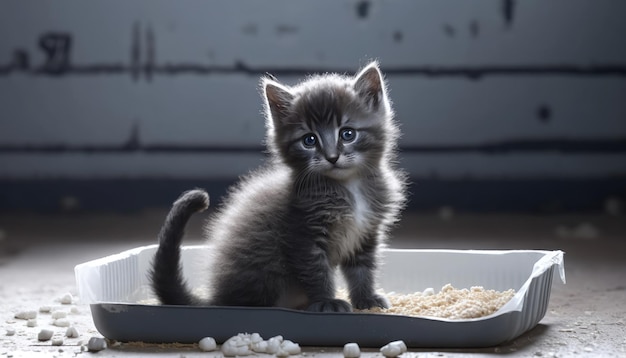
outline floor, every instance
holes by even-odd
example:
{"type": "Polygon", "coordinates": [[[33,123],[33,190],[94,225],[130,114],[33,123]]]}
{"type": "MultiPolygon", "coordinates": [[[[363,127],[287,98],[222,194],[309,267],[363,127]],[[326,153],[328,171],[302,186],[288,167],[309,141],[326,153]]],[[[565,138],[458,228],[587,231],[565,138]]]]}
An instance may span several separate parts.
{"type": "MultiPolygon", "coordinates": [[[[417,357],[476,357],[500,355],[511,357],[626,357],[626,221],[623,216],[556,216],[456,215],[451,211],[445,210],[437,215],[406,213],[389,246],[400,248],[515,249],[559,249],[565,251],[566,286],[555,280],[547,314],[537,327],[512,342],[501,346],[478,349],[411,349],[402,356],[417,357]]],[[[88,307],[76,296],[71,304],[62,304],[59,299],[67,292],[76,295],[73,268],[76,264],[138,246],[152,243],[165,212],[157,211],[119,215],[94,215],[82,214],[45,216],[20,214],[0,214],[0,357],[71,357],[89,355],[82,347],[93,336],[99,336],[93,325],[88,307]],[[51,313],[39,313],[35,327],[27,327],[27,321],[13,317],[19,312],[37,310],[48,305],[52,311],[68,312],[67,321],[79,331],[79,338],[64,338],[66,328],[52,326],[51,313]],[[63,338],[62,346],[52,346],[51,341],[39,342],[36,335],[43,328],[53,330],[54,339],[63,338]]],[[[137,356],[188,357],[221,356],[217,353],[201,353],[196,346],[124,344],[113,345],[97,354],[102,357],[133,357],[137,356]]],[[[319,357],[342,356],[340,347],[304,347],[304,355],[319,357]]],[[[199,242],[201,222],[203,218],[198,216],[190,223],[187,243],[199,242]]],[[[382,356],[375,350],[364,350],[362,357],[382,356]]]]}

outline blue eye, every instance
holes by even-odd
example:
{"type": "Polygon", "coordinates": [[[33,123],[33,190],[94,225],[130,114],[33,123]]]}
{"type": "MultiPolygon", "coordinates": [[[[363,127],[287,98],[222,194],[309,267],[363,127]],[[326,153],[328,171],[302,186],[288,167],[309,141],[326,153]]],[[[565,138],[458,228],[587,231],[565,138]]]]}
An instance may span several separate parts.
{"type": "Polygon", "coordinates": [[[306,134],[302,139],[302,141],[305,147],[313,147],[316,145],[317,141],[317,139],[315,135],[313,134],[306,134]]]}
{"type": "Polygon", "coordinates": [[[349,142],[353,141],[356,137],[356,130],[349,128],[344,128],[346,129],[342,129],[340,133],[340,136],[344,141],[349,142]]]}

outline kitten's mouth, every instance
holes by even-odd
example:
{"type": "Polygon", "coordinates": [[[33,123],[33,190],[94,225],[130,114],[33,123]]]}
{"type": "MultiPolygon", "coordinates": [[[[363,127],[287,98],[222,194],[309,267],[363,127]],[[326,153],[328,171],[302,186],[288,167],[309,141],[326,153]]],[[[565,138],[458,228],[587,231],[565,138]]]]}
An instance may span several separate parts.
{"type": "Polygon", "coordinates": [[[325,171],[325,175],[331,178],[336,179],[345,179],[353,175],[354,171],[355,173],[354,167],[346,166],[348,167],[340,166],[336,165],[338,164],[334,164],[334,165],[325,171]]]}

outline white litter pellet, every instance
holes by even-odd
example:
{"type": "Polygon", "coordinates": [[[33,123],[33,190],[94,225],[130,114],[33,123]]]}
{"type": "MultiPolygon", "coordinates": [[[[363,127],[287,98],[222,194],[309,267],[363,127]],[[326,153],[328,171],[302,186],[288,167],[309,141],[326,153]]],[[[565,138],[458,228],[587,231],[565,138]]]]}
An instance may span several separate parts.
{"type": "Polygon", "coordinates": [[[204,337],[198,342],[200,350],[205,351],[214,351],[217,349],[217,345],[215,339],[212,337],[204,337]]]}
{"type": "Polygon", "coordinates": [[[251,343],[255,343],[262,342],[263,340],[259,333],[253,333],[250,335],[250,339],[251,343]]]}
{"type": "Polygon", "coordinates": [[[244,356],[252,354],[252,352],[249,348],[247,344],[240,344],[244,341],[241,338],[237,339],[232,339],[233,337],[222,344],[221,350],[224,356],[244,356]]]}
{"type": "Polygon", "coordinates": [[[406,344],[403,341],[399,340],[401,341],[394,341],[384,346],[380,349],[380,352],[386,357],[395,357],[401,355],[401,354],[406,352],[407,350],[406,344]]]}
{"type": "Polygon", "coordinates": [[[51,345],[54,346],[60,346],[64,344],[63,339],[59,338],[55,338],[57,339],[52,339],[51,345]]]}
{"type": "Polygon", "coordinates": [[[27,322],[27,327],[36,327],[37,325],[37,320],[35,319],[29,319],[27,322]]]}
{"type": "Polygon", "coordinates": [[[296,355],[301,353],[301,350],[300,345],[289,340],[284,340],[281,344],[281,349],[287,352],[291,355],[296,355]]]}
{"type": "Polygon", "coordinates": [[[77,338],[80,336],[78,331],[76,327],[72,326],[68,327],[65,333],[65,336],[69,338],[77,338]]]}
{"type": "Polygon", "coordinates": [[[75,314],[79,314],[81,313],[79,309],[75,306],[73,306],[72,308],[71,306],[70,313],[75,314]]]}
{"type": "Polygon", "coordinates": [[[52,309],[50,306],[42,306],[39,308],[39,312],[42,313],[50,313],[52,309]]]}
{"type": "Polygon", "coordinates": [[[268,347],[268,342],[266,341],[261,341],[259,342],[253,342],[250,346],[251,350],[256,353],[267,353],[268,347]]]}
{"type": "Polygon", "coordinates": [[[277,354],[281,348],[281,341],[275,337],[268,339],[267,344],[266,353],[271,354],[277,354]]]}
{"type": "Polygon", "coordinates": [[[70,322],[66,319],[57,319],[53,321],[53,325],[59,327],[68,327],[70,326],[70,322]]]}
{"type": "Polygon", "coordinates": [[[59,299],[61,304],[72,304],[73,300],[73,298],[72,294],[68,292],[69,293],[66,293],[59,299]]]}
{"type": "Polygon", "coordinates": [[[360,357],[360,348],[358,344],[356,343],[348,343],[344,345],[343,350],[344,357],[349,358],[356,358],[360,357]]]}
{"type": "Polygon", "coordinates": [[[51,339],[53,335],[53,331],[48,329],[42,329],[38,334],[38,340],[41,341],[47,341],[51,339]]]}
{"type": "Polygon", "coordinates": [[[22,311],[15,314],[14,318],[15,317],[17,319],[27,320],[36,318],[37,316],[37,311],[22,311]]]}
{"type": "Polygon", "coordinates": [[[7,328],[6,330],[6,334],[7,336],[11,336],[15,335],[16,332],[15,329],[11,328],[7,328]]]}
{"type": "Polygon", "coordinates": [[[66,318],[67,316],[67,312],[58,310],[54,311],[51,314],[52,319],[57,319],[66,318]]]}
{"type": "Polygon", "coordinates": [[[427,296],[431,296],[435,294],[434,288],[430,287],[432,288],[427,288],[423,291],[423,295],[427,296]]]}
{"type": "Polygon", "coordinates": [[[96,337],[91,337],[88,342],[87,346],[87,350],[91,352],[98,352],[103,350],[107,348],[107,344],[105,339],[104,338],[96,337]]]}

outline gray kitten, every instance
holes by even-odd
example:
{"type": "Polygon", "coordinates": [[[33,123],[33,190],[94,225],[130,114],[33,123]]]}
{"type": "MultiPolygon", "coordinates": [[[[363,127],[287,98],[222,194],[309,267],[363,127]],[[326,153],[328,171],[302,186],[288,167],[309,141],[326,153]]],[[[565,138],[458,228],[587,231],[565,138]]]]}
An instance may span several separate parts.
{"type": "Polygon", "coordinates": [[[405,175],[395,168],[397,140],[399,133],[386,92],[385,82],[376,62],[372,62],[352,78],[333,74],[314,76],[296,86],[288,87],[268,78],[262,79],[263,95],[265,102],[267,135],[266,142],[270,155],[268,163],[245,177],[231,191],[223,206],[208,222],[205,235],[214,245],[214,260],[210,270],[210,299],[205,301],[193,295],[185,283],[180,264],[180,245],[186,223],[192,214],[208,207],[208,196],[202,189],[185,192],[173,205],[159,234],[159,248],[154,258],[151,278],[153,290],[164,305],[273,306],[321,312],[347,312],[354,308],[388,307],[388,300],[375,293],[375,275],[379,247],[385,243],[390,226],[398,220],[405,201],[405,175]],[[351,304],[335,298],[334,270],[338,266],[347,280],[351,304]]]}

